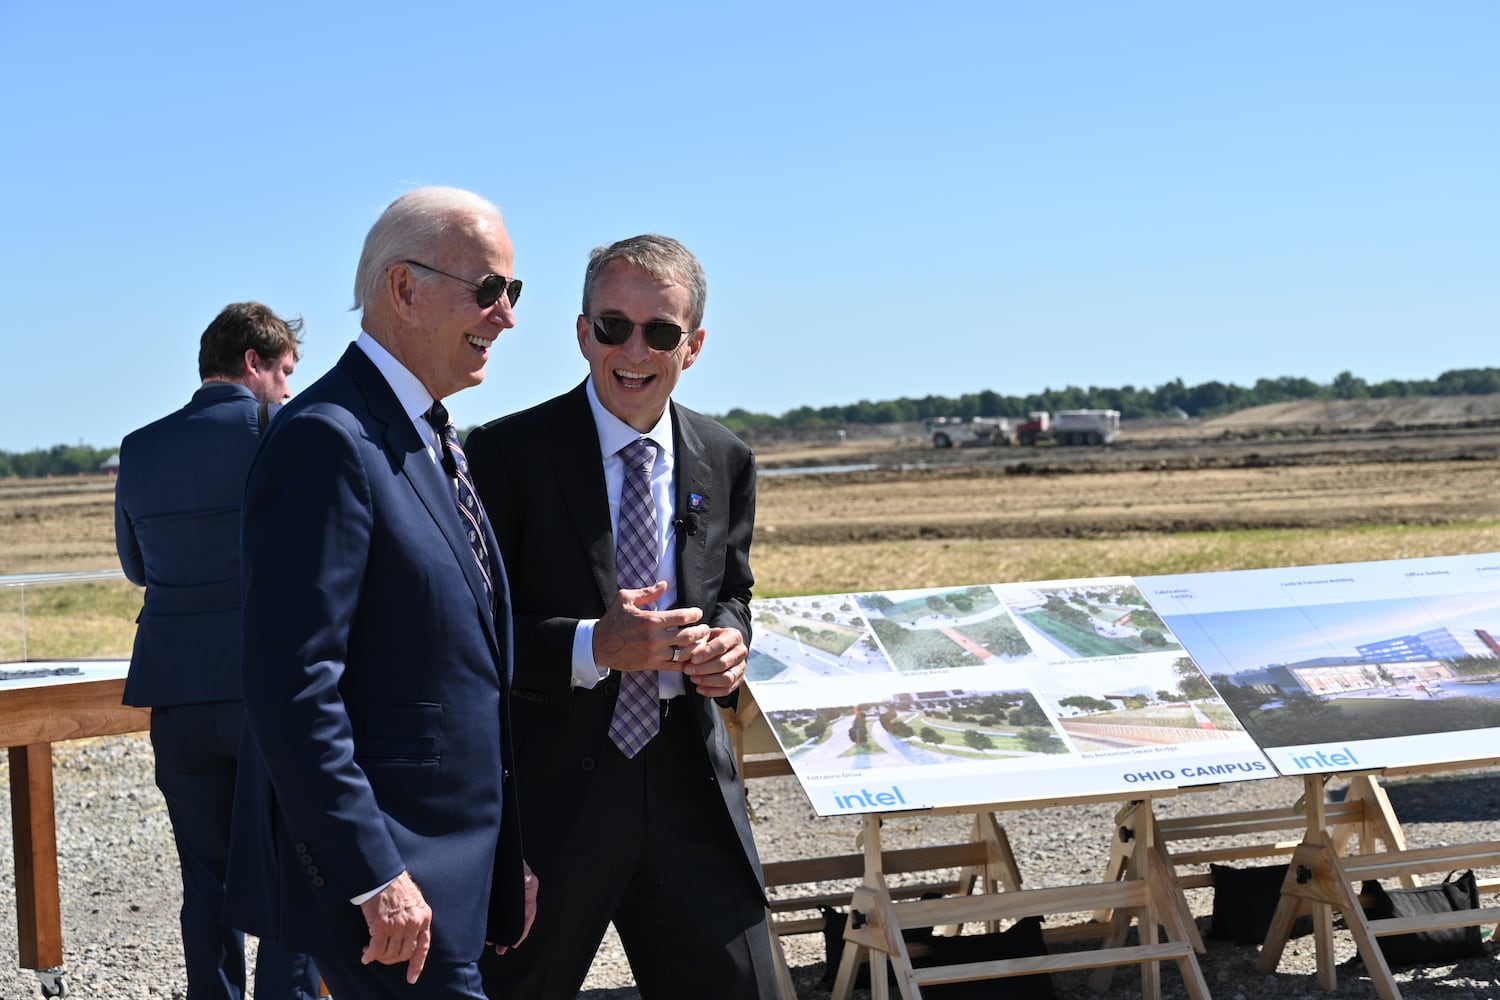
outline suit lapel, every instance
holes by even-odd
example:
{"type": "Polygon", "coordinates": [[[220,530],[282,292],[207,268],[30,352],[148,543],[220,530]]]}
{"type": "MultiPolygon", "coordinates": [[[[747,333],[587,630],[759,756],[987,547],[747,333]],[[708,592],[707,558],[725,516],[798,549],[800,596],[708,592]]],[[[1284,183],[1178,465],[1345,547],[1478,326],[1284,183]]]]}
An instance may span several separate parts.
{"type": "MultiPolygon", "coordinates": [[[[382,446],[395,467],[399,469],[443,535],[460,567],[478,606],[489,642],[498,650],[492,610],[486,597],[483,579],[463,527],[451,481],[427,453],[427,447],[386,381],[362,350],[351,346],[345,354],[351,376],[364,391],[372,416],[383,424],[382,446]]],[[[492,534],[489,538],[490,551],[494,554],[498,549],[492,534]]]]}
{"type": "MultiPolygon", "coordinates": [[[[613,535],[611,530],[601,450],[585,388],[581,384],[567,396],[567,405],[553,428],[547,447],[563,502],[593,573],[602,604],[607,608],[618,590],[613,535]]],[[[679,530],[677,537],[677,600],[680,606],[703,606],[703,581],[709,578],[707,567],[707,520],[711,514],[715,481],[702,439],[680,409],[672,404],[675,442],[674,497],[677,519],[696,526],[692,534],[679,530]]]]}
{"type": "Polygon", "coordinates": [[[563,506],[567,511],[579,542],[591,567],[603,607],[609,607],[618,588],[613,536],[610,521],[601,447],[584,385],[580,385],[567,396],[567,405],[556,424],[550,442],[550,452],[563,506]]]}
{"type": "Polygon", "coordinates": [[[674,497],[677,519],[686,528],[677,532],[677,585],[678,603],[683,606],[704,607],[713,596],[702,592],[703,581],[708,580],[707,554],[708,520],[711,514],[714,492],[713,469],[706,459],[705,447],[695,428],[674,403],[672,408],[675,443],[674,497]]]}
{"type": "MultiPolygon", "coordinates": [[[[496,643],[492,608],[485,591],[484,580],[457,507],[456,494],[452,482],[439,466],[430,459],[423,442],[417,450],[404,456],[403,471],[445,538],[479,608],[490,643],[496,643]]],[[[487,533],[488,552],[495,553],[498,549],[492,533],[487,533]]],[[[502,578],[492,573],[497,588],[503,584],[502,578]]],[[[415,430],[407,420],[408,429],[415,430]]]]}

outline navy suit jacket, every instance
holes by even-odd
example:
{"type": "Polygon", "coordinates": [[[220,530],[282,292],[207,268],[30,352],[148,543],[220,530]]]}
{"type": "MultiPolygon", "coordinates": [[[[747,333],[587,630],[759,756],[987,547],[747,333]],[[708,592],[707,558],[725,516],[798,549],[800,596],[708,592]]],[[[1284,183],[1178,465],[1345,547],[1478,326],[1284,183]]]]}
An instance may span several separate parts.
{"type": "Polygon", "coordinates": [[[352,344],[333,370],[282,408],[252,469],[245,497],[243,541],[245,600],[243,671],[246,724],[227,881],[226,914],[231,925],[303,952],[357,958],[369,935],[361,913],[349,900],[409,871],[433,910],[431,962],[467,963],[478,959],[485,939],[511,943],[520,934],[523,908],[521,851],[506,711],[511,649],[509,598],[496,544],[489,538],[496,603],[493,614],[457,510],[454,489],[382,375],[364,352],[352,344]]]}
{"type": "Polygon", "coordinates": [[[258,404],[250,390],[239,384],[213,383],[200,388],[185,407],[128,435],[122,443],[115,506],[115,540],[125,577],[146,589],[123,700],[131,706],[161,706],[240,699],[240,506],[247,475],[260,440],[258,404]]]}
{"type": "MultiPolygon", "coordinates": [[[[578,620],[600,618],[619,590],[601,447],[583,383],[569,393],[474,429],[465,444],[476,488],[490,515],[515,589],[516,668],[513,703],[521,796],[531,804],[525,816],[529,860],[540,874],[565,842],[590,781],[595,757],[608,751],[608,731],[619,686],[616,672],[592,689],[572,687],[571,648],[578,620]]],[[[748,559],[753,527],[756,474],[752,450],[716,421],[672,402],[675,462],[673,489],[678,520],[677,606],[702,608],[707,624],[738,629],[749,643],[752,576],[748,559]]],[[[725,723],[713,700],[701,697],[689,680],[686,695],[703,739],[703,772],[715,785],[736,831],[746,863],[745,872],[761,888],[764,882],[744,802],[744,790],[725,723]]]]}

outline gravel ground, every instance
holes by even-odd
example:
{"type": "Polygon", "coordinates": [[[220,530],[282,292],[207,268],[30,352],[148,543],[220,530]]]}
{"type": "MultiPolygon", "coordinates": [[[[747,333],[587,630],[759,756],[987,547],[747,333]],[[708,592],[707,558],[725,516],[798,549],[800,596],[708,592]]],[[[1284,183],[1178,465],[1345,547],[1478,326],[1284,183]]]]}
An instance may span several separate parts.
{"type": "MultiPolygon", "coordinates": [[[[151,752],[144,734],[57,745],[54,755],[68,996],[134,1000],[185,997],[176,924],[180,887],[167,817],[151,777],[151,752]]],[[[1096,882],[1104,872],[1116,806],[1108,804],[1000,813],[1028,888],[1096,882]]],[[[1472,772],[1460,775],[1394,780],[1386,785],[1411,847],[1500,839],[1500,772],[1472,772]]],[[[1346,930],[1335,933],[1339,965],[1339,989],[1326,994],[1316,982],[1310,937],[1292,940],[1275,975],[1261,975],[1253,969],[1257,949],[1212,940],[1199,962],[1216,999],[1375,997],[1346,930]]],[[[750,795],[761,852],[767,861],[855,852],[858,820],[816,818],[793,778],[752,781],[750,795]]],[[[1408,1000],[1497,1000],[1500,996],[1500,966],[1492,943],[1487,958],[1402,971],[1396,976],[1408,1000]]],[[[1273,778],[1159,801],[1158,816],[1169,816],[1285,806],[1297,798],[1301,783],[1273,778]]],[[[0,880],[0,1000],[39,997],[36,977],[15,967],[14,881],[0,880]]],[[[881,835],[889,848],[963,840],[969,825],[962,816],[888,819],[881,835]]],[[[825,998],[823,945],[816,934],[783,938],[801,999],[825,998]]],[[[617,945],[610,939],[601,951],[582,997],[592,1000],[631,1000],[637,996],[617,945]]],[[[1057,997],[1139,998],[1141,981],[1133,969],[1121,969],[1106,993],[1090,994],[1080,972],[1053,975],[1057,997]]],[[[1200,929],[1206,929],[1213,899],[1207,889],[1187,892],[1200,929]]],[[[1163,997],[1186,996],[1175,967],[1163,966],[1163,997]]],[[[9,797],[0,802],[0,842],[10,855],[9,797]]],[[[9,786],[8,765],[0,759],[0,781],[9,786]]],[[[995,983],[994,996],[1006,996],[1003,981],[995,983]]]]}

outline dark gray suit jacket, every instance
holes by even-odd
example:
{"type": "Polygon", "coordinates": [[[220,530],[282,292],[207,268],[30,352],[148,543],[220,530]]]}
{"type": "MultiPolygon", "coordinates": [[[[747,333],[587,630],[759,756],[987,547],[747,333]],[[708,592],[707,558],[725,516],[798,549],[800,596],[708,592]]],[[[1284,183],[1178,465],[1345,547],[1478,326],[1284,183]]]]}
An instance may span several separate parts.
{"type": "MultiPolygon", "coordinates": [[[[474,429],[465,445],[478,492],[492,520],[512,585],[515,617],[516,661],[512,709],[529,860],[539,873],[566,840],[589,784],[592,759],[608,749],[608,730],[619,686],[617,672],[592,689],[572,688],[571,649],[578,620],[600,618],[619,589],[600,444],[583,383],[569,393],[474,429]]],[[[753,454],[745,444],[716,421],[673,403],[678,606],[700,607],[708,624],[739,629],[749,643],[752,577],[748,558],[754,519],[756,473],[753,454]]],[[[764,885],[745,806],[743,786],[726,728],[715,703],[698,695],[689,681],[686,694],[703,737],[704,773],[712,776],[739,837],[749,877],[764,885]]]]}

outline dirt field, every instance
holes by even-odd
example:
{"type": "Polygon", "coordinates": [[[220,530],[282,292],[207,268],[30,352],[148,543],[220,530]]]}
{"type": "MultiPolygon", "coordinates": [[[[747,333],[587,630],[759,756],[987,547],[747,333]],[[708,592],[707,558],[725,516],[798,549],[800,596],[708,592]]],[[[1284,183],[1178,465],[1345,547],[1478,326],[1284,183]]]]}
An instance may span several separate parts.
{"type": "MultiPolygon", "coordinates": [[[[754,441],[762,465],[754,562],[761,596],[1341,562],[1500,550],[1500,395],[1487,405],[1313,406],[1269,408],[1211,422],[1129,427],[1114,448],[934,450],[915,428],[851,428],[847,439],[754,441]],[[871,466],[860,471],[779,473],[820,466],[871,466]]],[[[113,482],[98,478],[0,482],[0,575],[114,568],[113,482]]],[[[751,787],[759,840],[768,861],[848,851],[854,838],[849,823],[813,822],[791,779],[773,777],[751,787]]],[[[101,974],[118,964],[152,996],[162,993],[160,967],[111,935],[116,925],[138,935],[137,918],[95,895],[68,899],[70,940],[94,951],[70,955],[69,964],[101,974]]],[[[1010,834],[1030,845],[1023,864],[1050,877],[1102,869],[1103,849],[1076,857],[1075,846],[1093,843],[1085,831],[1109,825],[1113,806],[1099,806],[1095,816],[1069,814],[1067,844],[1044,843],[1058,817],[1041,811],[1008,816],[1010,834]]],[[[1206,963],[1216,991],[1301,996],[1316,990],[1311,972],[1265,978],[1252,970],[1253,952],[1217,944],[1206,963]]],[[[116,635],[111,655],[126,656],[138,594],[129,590],[100,611],[111,623],[82,623],[92,637],[116,635]]],[[[791,953],[802,996],[817,995],[822,953],[812,937],[798,937],[791,953]]],[[[628,1000],[635,991],[616,987],[626,979],[616,950],[584,996],[628,1000]]],[[[886,827],[887,844],[928,847],[931,828],[907,820],[886,827]]],[[[1416,844],[1474,840],[1449,825],[1407,827],[1416,844]]],[[[1433,800],[1448,805],[1462,797],[1464,820],[1493,797],[1444,794],[1433,800]]],[[[0,592],[0,655],[5,648],[10,590],[0,592]]],[[[1273,783],[1246,782],[1227,808],[1252,808],[1247,792],[1273,783]]],[[[77,610],[59,601],[46,617],[78,625],[77,610]]],[[[1368,981],[1341,973],[1349,985],[1339,995],[1369,995],[1368,981]]],[[[154,849],[171,851],[157,805],[154,849]]],[[[39,597],[31,598],[33,647],[40,641],[39,597]]],[[[154,940],[171,941],[176,928],[157,919],[154,940]]],[[[1403,978],[1405,996],[1434,996],[1403,978]]],[[[1441,996],[1491,995],[1438,987],[1441,996]]],[[[122,746],[139,758],[144,736],[122,746]]],[[[1120,995],[1139,994],[1125,976],[1120,995]]],[[[133,791],[111,793],[111,802],[137,796],[133,791]]],[[[1422,817],[1408,809],[1408,825],[1422,817]]]]}
{"type": "Polygon", "coordinates": [[[1088,538],[1126,534],[1283,528],[1332,528],[1371,524],[1447,524],[1500,518],[1500,398],[1481,408],[1465,396],[1466,404],[1434,405],[1423,422],[1409,399],[1387,408],[1341,404],[1278,404],[1207,422],[1127,429],[1110,448],[934,448],[920,437],[757,445],[762,466],[769,471],[832,466],[876,466],[862,471],[767,475],[761,484],[757,539],[783,544],[839,544],[909,538],[1088,538]]]}
{"type": "MultiPolygon", "coordinates": [[[[1495,546],[1490,534],[1500,523],[1500,403],[1497,397],[1279,404],[1208,421],[1127,428],[1110,448],[932,448],[914,427],[857,429],[848,440],[754,441],[763,469],[757,523],[758,567],[764,589],[783,593],[796,586],[794,565],[839,549],[844,561],[858,567],[874,550],[846,548],[910,543],[1124,539],[1264,529],[1343,530],[1372,525],[1478,525],[1480,552],[1495,546]],[[850,472],[805,471],[828,466],[868,468],[850,472]]],[[[0,574],[114,568],[111,479],[94,478],[0,482],[0,574]]],[[[1477,544],[1466,540],[1436,542],[1438,551],[1477,544]]],[[[921,585],[881,579],[880,585],[921,585]]],[[[1302,562],[1330,561],[1313,553],[1302,562]]]]}
{"type": "Polygon", "coordinates": [[[63,480],[0,480],[0,575],[118,568],[119,564],[114,545],[113,503],[113,480],[105,476],[63,480]]]}

